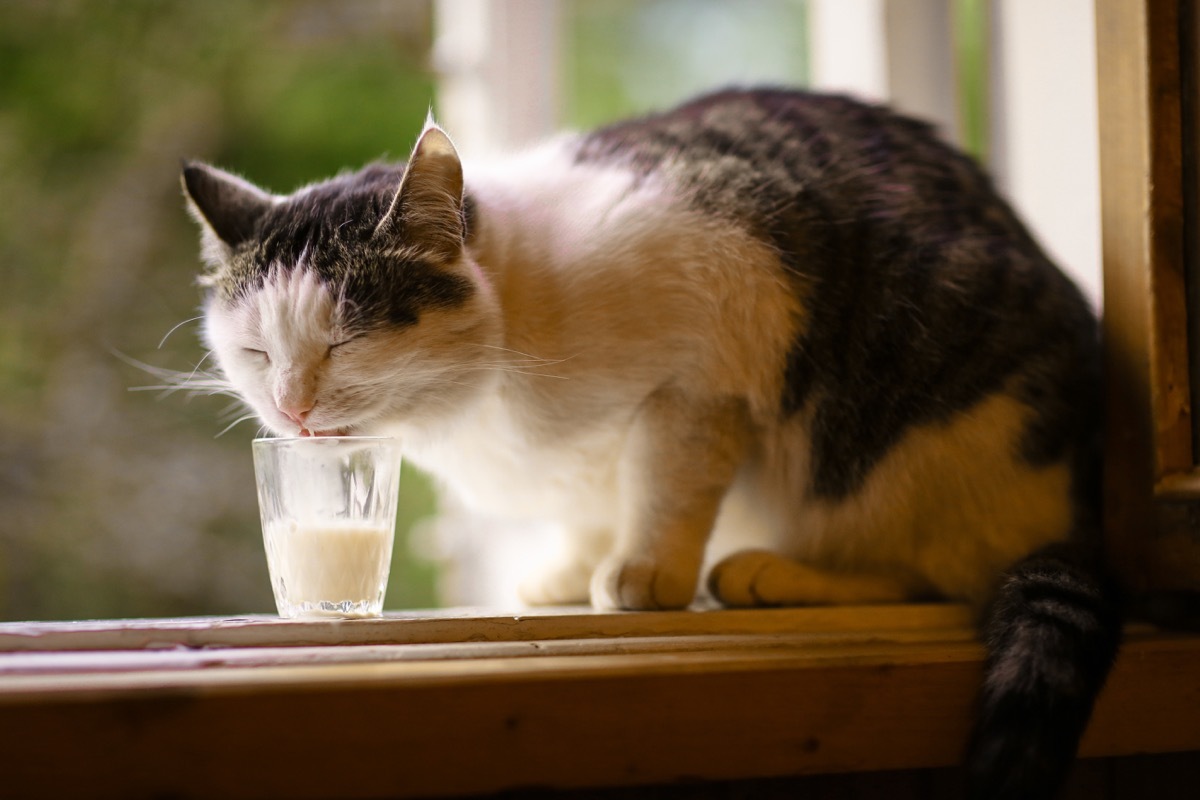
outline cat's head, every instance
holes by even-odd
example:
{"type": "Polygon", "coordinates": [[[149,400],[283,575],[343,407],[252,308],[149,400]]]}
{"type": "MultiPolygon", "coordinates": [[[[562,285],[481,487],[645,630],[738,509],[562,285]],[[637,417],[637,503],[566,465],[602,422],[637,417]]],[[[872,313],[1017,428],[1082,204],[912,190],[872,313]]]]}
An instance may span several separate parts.
{"type": "Polygon", "coordinates": [[[499,345],[500,318],[492,288],[466,251],[462,167],[447,134],[430,123],[421,136],[406,167],[374,166],[307,187],[287,196],[274,196],[226,172],[197,163],[184,166],[183,183],[190,211],[200,224],[206,269],[205,336],[226,379],[269,428],[281,435],[373,432],[393,422],[418,426],[451,412],[485,380],[489,349],[499,345]]]}

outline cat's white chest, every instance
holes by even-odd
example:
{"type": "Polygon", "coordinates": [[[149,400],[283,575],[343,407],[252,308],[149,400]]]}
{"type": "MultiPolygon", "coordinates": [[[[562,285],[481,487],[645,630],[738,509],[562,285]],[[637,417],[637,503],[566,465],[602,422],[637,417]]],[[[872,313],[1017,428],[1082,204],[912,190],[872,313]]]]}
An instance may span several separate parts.
{"type": "Polygon", "coordinates": [[[609,426],[590,431],[548,431],[545,426],[533,424],[497,395],[482,399],[452,423],[431,434],[401,434],[411,461],[445,483],[471,510],[513,518],[546,520],[590,527],[612,527],[616,510],[616,470],[623,433],[609,426]]]}

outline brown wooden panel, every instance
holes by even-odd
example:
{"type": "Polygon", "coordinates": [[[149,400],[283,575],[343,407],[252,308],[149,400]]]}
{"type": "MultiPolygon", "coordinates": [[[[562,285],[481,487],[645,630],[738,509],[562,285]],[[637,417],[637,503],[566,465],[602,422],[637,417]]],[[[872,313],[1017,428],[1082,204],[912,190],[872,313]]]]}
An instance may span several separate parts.
{"type": "Polygon", "coordinates": [[[1104,332],[1106,351],[1108,415],[1106,458],[1106,530],[1110,548],[1127,584],[1137,590],[1200,589],[1200,537],[1195,526],[1181,524],[1180,510],[1171,504],[1200,501],[1200,481],[1194,471],[1187,344],[1181,140],[1179,0],[1096,0],[1104,275],[1104,332]]]}
{"type": "Polygon", "coordinates": [[[1200,788],[1200,752],[1146,755],[1114,760],[1110,764],[1112,776],[1111,786],[1113,797],[1117,800],[1192,800],[1200,788]]]}
{"type": "MultiPolygon", "coordinates": [[[[448,660],[310,664],[254,668],[222,666],[181,670],[17,675],[0,679],[0,771],[5,789],[18,796],[201,797],[411,797],[492,792],[532,786],[579,788],[929,768],[953,765],[961,754],[981,668],[982,649],[958,635],[921,640],[911,632],[896,642],[888,635],[779,640],[772,647],[740,647],[724,638],[714,646],[661,652],[624,652],[625,640],[610,640],[611,651],[514,659],[505,652],[512,642],[481,643],[476,657],[448,660]]],[[[1200,636],[1171,636],[1140,628],[1130,636],[1083,744],[1085,756],[1200,750],[1200,636]]],[[[295,648],[277,648],[285,658],[299,655],[295,648]]],[[[853,785],[877,786],[869,776],[853,785]]],[[[0,658],[37,657],[15,653],[0,658]]]]}

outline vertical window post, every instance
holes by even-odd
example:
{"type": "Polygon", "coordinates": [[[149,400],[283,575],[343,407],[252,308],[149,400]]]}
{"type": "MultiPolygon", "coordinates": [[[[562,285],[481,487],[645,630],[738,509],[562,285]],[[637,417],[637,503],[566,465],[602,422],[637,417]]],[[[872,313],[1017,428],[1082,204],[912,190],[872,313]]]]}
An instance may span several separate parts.
{"type": "Polygon", "coordinates": [[[553,133],[559,121],[559,4],[554,0],[436,0],[434,8],[434,67],[439,75],[437,109],[439,119],[450,131],[457,145],[466,153],[476,155],[509,151],[553,133]]]}

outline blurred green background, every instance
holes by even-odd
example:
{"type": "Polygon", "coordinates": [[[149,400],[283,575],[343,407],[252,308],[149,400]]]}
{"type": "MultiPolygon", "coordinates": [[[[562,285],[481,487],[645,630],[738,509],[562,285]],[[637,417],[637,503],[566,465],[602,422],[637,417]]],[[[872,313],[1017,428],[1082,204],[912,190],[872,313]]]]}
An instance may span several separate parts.
{"type": "MultiPolygon", "coordinates": [[[[194,320],[200,299],[196,231],[184,212],[177,178],[181,157],[209,160],[279,193],[379,157],[404,158],[435,96],[430,61],[432,18],[430,2],[236,0],[0,0],[0,596],[0,619],[49,619],[272,612],[273,608],[258,525],[248,444],[258,428],[250,421],[219,434],[241,412],[226,399],[129,391],[159,381],[129,361],[187,372],[203,357],[194,320]]],[[[657,0],[650,2],[576,0],[563,4],[563,118],[580,127],[678,100],[694,91],[752,76],[800,83],[804,77],[804,0],[657,0]]],[[[441,602],[431,547],[411,547],[412,523],[433,513],[436,504],[428,482],[406,467],[396,557],[385,608],[428,607],[441,602]]]]}
{"type": "MultiPolygon", "coordinates": [[[[159,381],[121,358],[186,372],[203,356],[195,322],[167,331],[198,314],[197,235],[182,206],[178,175],[181,158],[201,158],[227,167],[279,192],[381,156],[403,157],[422,123],[433,93],[426,65],[430,36],[429,4],[122,0],[118,2],[5,2],[0,2],[0,342],[0,618],[15,620],[273,611],[258,525],[248,442],[258,426],[248,421],[219,437],[229,400],[128,390],[159,381]]],[[[433,570],[398,547],[389,607],[434,603],[433,570]]],[[[430,487],[408,472],[402,506],[409,517],[430,513],[430,487]]]]}

